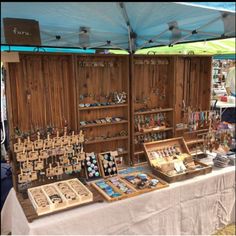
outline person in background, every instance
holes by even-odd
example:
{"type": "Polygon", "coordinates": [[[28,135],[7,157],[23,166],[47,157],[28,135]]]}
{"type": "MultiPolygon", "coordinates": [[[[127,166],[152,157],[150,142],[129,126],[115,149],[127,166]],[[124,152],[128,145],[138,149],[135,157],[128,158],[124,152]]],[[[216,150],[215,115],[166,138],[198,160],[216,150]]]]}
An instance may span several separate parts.
{"type": "Polygon", "coordinates": [[[229,69],[226,80],[226,85],[225,85],[228,97],[229,96],[235,96],[236,98],[235,85],[235,62],[234,60],[231,64],[231,67],[229,69]]]}

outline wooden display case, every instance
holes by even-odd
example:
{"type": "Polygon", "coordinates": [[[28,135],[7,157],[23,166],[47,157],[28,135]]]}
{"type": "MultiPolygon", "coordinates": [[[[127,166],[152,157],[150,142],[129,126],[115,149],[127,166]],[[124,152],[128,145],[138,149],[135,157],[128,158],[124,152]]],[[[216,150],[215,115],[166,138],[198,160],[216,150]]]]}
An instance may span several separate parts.
{"type": "Polygon", "coordinates": [[[126,198],[132,197],[138,194],[137,190],[130,185],[125,181],[120,178],[121,177],[116,176],[111,178],[110,178],[103,181],[97,181],[91,184],[106,200],[110,202],[120,200],[126,198]],[[109,186],[112,190],[116,196],[110,196],[106,193],[105,189],[100,188],[101,184],[102,183],[108,187],[109,186]],[[125,192],[121,190],[118,186],[114,184],[114,181],[119,182],[119,184],[122,184],[128,191],[125,192]]]}
{"type": "Polygon", "coordinates": [[[111,178],[109,178],[103,181],[97,181],[91,184],[106,200],[110,202],[119,200],[131,197],[148,192],[164,188],[170,186],[166,182],[159,178],[149,173],[136,172],[128,175],[123,175],[115,176],[111,178]],[[142,183],[145,183],[142,187],[138,185],[141,181],[142,180],[138,177],[141,173],[141,175],[146,175],[147,177],[146,181],[142,183]],[[110,192],[110,196],[107,192],[107,186],[112,191],[112,195],[110,192]],[[156,186],[151,186],[151,181],[155,181],[158,182],[154,185],[156,186]]]}
{"type": "Polygon", "coordinates": [[[194,177],[198,175],[210,173],[212,171],[212,167],[205,164],[199,161],[193,159],[189,150],[183,138],[174,138],[165,140],[147,143],[144,144],[144,148],[147,159],[153,173],[154,174],[170,183],[194,177]]]}
{"type": "Polygon", "coordinates": [[[142,146],[146,142],[154,141],[173,137],[174,133],[174,114],[173,110],[175,102],[175,57],[173,56],[161,55],[157,56],[149,55],[134,55],[132,58],[131,93],[132,97],[131,110],[131,150],[132,164],[137,165],[144,163],[146,163],[146,160],[142,146]]]}
{"type": "Polygon", "coordinates": [[[129,57],[122,55],[82,55],[76,56],[76,63],[75,67],[76,71],[76,87],[78,107],[77,110],[78,124],[80,129],[84,130],[85,136],[85,151],[99,153],[112,150],[123,149],[118,155],[123,156],[123,163],[119,164],[119,168],[130,165],[130,135],[129,96],[129,57]],[[115,120],[110,119],[117,117],[121,119],[115,120]]]}
{"type": "Polygon", "coordinates": [[[175,124],[183,124],[182,127],[175,127],[175,136],[178,137],[184,137],[184,138],[189,146],[191,152],[194,153],[194,143],[200,143],[199,134],[209,131],[209,122],[205,122],[200,125],[194,129],[189,129],[189,115],[200,112],[204,112],[203,116],[206,118],[205,121],[207,121],[207,117],[209,115],[210,107],[211,90],[212,76],[212,57],[203,55],[203,56],[194,55],[192,56],[187,55],[185,56],[178,56],[176,60],[176,70],[177,68],[176,78],[175,97],[176,95],[175,112],[175,124]]]}

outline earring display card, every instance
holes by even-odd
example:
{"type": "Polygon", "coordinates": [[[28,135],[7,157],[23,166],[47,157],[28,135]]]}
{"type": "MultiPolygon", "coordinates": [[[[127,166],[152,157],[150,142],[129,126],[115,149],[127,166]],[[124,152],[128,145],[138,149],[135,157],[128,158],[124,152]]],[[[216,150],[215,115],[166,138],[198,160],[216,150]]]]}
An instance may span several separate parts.
{"type": "Polygon", "coordinates": [[[118,154],[116,151],[114,152],[111,151],[111,152],[100,153],[98,157],[99,158],[99,162],[102,175],[105,178],[115,176],[118,174],[117,164],[115,158],[118,154]]]}
{"type": "Polygon", "coordinates": [[[40,140],[40,134],[39,132],[37,140],[33,141],[34,137],[28,137],[22,142],[20,137],[14,145],[15,156],[16,160],[16,165],[15,169],[20,173],[17,177],[18,186],[26,183],[33,182],[31,186],[36,186],[42,184],[45,180],[49,180],[49,182],[52,182],[68,178],[68,176],[73,176],[70,178],[74,178],[78,176],[81,170],[81,163],[85,158],[85,154],[83,150],[83,143],[79,142],[84,140],[82,131],[75,135],[74,133],[67,135],[65,127],[63,136],[59,136],[59,132],[58,131],[56,137],[50,137],[49,133],[46,138],[40,140]]]}
{"type": "Polygon", "coordinates": [[[84,161],[85,165],[85,169],[86,179],[89,180],[93,180],[99,178],[101,178],[100,169],[99,171],[99,166],[96,154],[93,152],[91,153],[86,153],[85,162],[84,161]]]}
{"type": "Polygon", "coordinates": [[[37,214],[38,215],[42,215],[54,212],[59,210],[66,209],[73,206],[78,206],[85,203],[92,202],[93,200],[93,193],[77,179],[72,179],[58,182],[28,189],[28,195],[31,202],[37,214]]]}

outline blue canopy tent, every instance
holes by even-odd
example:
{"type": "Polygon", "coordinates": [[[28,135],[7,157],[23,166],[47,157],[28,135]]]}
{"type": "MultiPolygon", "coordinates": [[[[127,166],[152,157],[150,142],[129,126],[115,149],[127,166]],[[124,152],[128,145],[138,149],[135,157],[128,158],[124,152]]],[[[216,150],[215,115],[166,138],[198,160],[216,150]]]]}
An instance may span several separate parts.
{"type": "MultiPolygon", "coordinates": [[[[134,52],[143,48],[161,46],[171,46],[180,43],[224,38],[235,37],[235,8],[234,3],[227,2],[217,3],[200,3],[194,2],[190,3],[178,2],[3,2],[1,12],[1,22],[5,17],[16,18],[33,19],[39,21],[42,44],[42,46],[65,47],[93,49],[95,48],[120,49],[124,49],[130,52],[134,52]]],[[[3,23],[1,25],[1,44],[6,44],[4,36],[3,23]]]]}

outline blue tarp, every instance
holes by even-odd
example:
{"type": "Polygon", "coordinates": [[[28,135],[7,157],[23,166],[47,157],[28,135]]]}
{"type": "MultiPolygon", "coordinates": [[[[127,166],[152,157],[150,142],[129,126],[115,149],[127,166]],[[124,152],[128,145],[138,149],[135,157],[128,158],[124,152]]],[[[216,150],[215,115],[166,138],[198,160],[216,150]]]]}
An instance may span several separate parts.
{"type": "MultiPolygon", "coordinates": [[[[6,17],[32,19],[39,21],[42,45],[47,46],[62,47],[111,48],[120,48],[134,51],[141,48],[150,47],[161,45],[173,45],[182,42],[186,42],[231,37],[235,37],[235,10],[230,3],[225,2],[219,3],[198,3],[194,2],[190,3],[164,2],[126,2],[122,3],[114,2],[2,2],[1,20],[6,17]],[[60,35],[61,39],[56,39],[56,35],[60,35]],[[85,26],[85,31],[81,30],[85,26]]],[[[5,43],[3,23],[1,25],[1,44],[5,43]]]]}
{"type": "Polygon", "coordinates": [[[214,55],[213,59],[224,60],[230,59],[231,60],[236,60],[236,55],[234,54],[225,54],[223,55],[214,55]]]}
{"type": "Polygon", "coordinates": [[[89,54],[93,54],[97,51],[93,49],[84,50],[82,49],[62,48],[52,48],[42,47],[44,48],[38,47],[40,48],[35,47],[17,46],[1,46],[1,51],[21,51],[30,52],[34,51],[45,52],[55,52],[72,53],[76,53],[89,54]]]}

